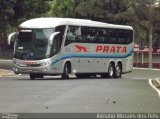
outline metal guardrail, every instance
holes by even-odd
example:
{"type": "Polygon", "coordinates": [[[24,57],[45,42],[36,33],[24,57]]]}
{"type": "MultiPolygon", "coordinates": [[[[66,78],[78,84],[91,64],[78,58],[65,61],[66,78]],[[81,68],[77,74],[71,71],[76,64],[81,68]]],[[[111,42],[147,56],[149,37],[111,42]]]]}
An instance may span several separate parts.
{"type": "Polygon", "coordinates": [[[0,59],[12,59],[13,57],[13,52],[10,52],[6,51],[4,52],[0,52],[0,59]]]}
{"type": "MultiPolygon", "coordinates": [[[[149,56],[148,52],[142,52],[138,51],[140,52],[135,51],[134,54],[134,65],[132,66],[136,67],[140,67],[147,68],[149,67],[149,56]]],[[[152,58],[152,67],[154,68],[156,68],[160,69],[160,52],[156,52],[155,54],[153,51],[152,58]]]]}

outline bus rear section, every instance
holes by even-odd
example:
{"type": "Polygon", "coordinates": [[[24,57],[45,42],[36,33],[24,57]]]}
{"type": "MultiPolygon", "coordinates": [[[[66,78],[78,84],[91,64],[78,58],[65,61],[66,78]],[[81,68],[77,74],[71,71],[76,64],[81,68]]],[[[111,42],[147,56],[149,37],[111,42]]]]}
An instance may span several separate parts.
{"type": "Polygon", "coordinates": [[[76,74],[77,77],[85,77],[96,76],[94,75],[99,74],[103,77],[118,78],[120,78],[122,73],[132,72],[133,62],[133,30],[131,29],[117,28],[110,28],[92,27],[88,27],[68,26],[68,32],[70,31],[74,32],[67,34],[70,36],[70,34],[74,34],[72,37],[66,37],[65,45],[64,46],[64,50],[62,50],[62,53],[66,55],[59,57],[59,61],[63,59],[68,60],[69,64],[72,69],[71,68],[72,73],[76,74]]]}

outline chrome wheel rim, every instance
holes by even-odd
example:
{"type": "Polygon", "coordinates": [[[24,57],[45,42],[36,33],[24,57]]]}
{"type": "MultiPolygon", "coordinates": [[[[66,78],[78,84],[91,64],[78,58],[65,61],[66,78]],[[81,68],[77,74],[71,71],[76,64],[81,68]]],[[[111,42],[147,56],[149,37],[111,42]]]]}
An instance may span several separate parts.
{"type": "Polygon", "coordinates": [[[119,66],[116,67],[116,72],[117,76],[120,76],[121,70],[119,66]]]}

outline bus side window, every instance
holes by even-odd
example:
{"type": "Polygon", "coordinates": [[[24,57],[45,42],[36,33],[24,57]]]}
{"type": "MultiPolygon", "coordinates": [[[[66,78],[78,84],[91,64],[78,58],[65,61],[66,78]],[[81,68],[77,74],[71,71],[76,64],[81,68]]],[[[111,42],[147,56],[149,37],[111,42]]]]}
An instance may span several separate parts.
{"type": "Polygon", "coordinates": [[[76,39],[76,42],[87,43],[96,43],[97,37],[97,32],[96,28],[90,27],[81,27],[81,32],[80,39],[76,39]]]}
{"type": "Polygon", "coordinates": [[[77,35],[75,38],[75,42],[82,42],[82,36],[81,35],[77,35]]]}
{"type": "Polygon", "coordinates": [[[65,44],[65,46],[74,42],[75,42],[75,39],[77,35],[77,28],[79,27],[73,26],[69,26],[67,32],[65,44]]]}
{"type": "Polygon", "coordinates": [[[53,43],[51,48],[51,52],[50,56],[54,55],[60,51],[63,39],[65,28],[65,26],[59,26],[55,28],[55,29],[56,32],[60,32],[58,35],[57,34],[53,40],[53,43]]]}
{"type": "Polygon", "coordinates": [[[60,51],[61,47],[61,43],[60,39],[61,35],[59,34],[55,36],[53,42],[51,50],[51,55],[54,55],[60,51]]]}
{"type": "Polygon", "coordinates": [[[87,43],[88,42],[90,37],[89,36],[87,27],[82,27],[81,30],[81,36],[80,34],[79,39],[76,39],[76,42],[87,43]]]}
{"type": "Polygon", "coordinates": [[[109,44],[117,44],[117,30],[116,29],[112,29],[110,33],[109,40],[109,44]]]}
{"type": "Polygon", "coordinates": [[[97,30],[95,28],[91,28],[89,31],[90,41],[91,43],[95,43],[98,42],[97,39],[98,38],[97,35],[97,30]]]}
{"type": "Polygon", "coordinates": [[[60,32],[60,36],[61,42],[63,40],[65,29],[66,26],[58,26],[57,28],[56,26],[55,32],[60,32]]]}
{"type": "Polygon", "coordinates": [[[123,30],[119,30],[118,35],[118,43],[121,44],[125,44],[126,40],[125,35],[125,31],[123,30]]]}
{"type": "Polygon", "coordinates": [[[98,32],[98,43],[103,43],[103,45],[106,41],[106,30],[104,29],[100,29],[98,32]]]}
{"type": "Polygon", "coordinates": [[[105,29],[106,33],[105,36],[104,34],[105,39],[104,43],[107,44],[109,43],[110,35],[110,30],[109,29],[105,29]]]}
{"type": "Polygon", "coordinates": [[[132,36],[133,32],[134,31],[128,30],[127,29],[126,36],[126,43],[129,44],[131,43],[133,39],[133,34],[132,36]]]}
{"type": "Polygon", "coordinates": [[[132,34],[131,36],[132,32],[131,34],[132,31],[126,30],[119,30],[118,35],[118,43],[121,44],[128,44],[132,42],[132,34]]]}

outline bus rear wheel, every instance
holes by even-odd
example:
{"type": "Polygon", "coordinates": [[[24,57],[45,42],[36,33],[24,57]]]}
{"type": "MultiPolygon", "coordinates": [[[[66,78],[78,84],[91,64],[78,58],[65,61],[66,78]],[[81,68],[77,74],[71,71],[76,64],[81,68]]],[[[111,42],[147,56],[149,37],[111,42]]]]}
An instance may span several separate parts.
{"type": "Polygon", "coordinates": [[[110,63],[108,69],[108,76],[109,78],[113,78],[114,77],[115,69],[114,64],[112,63],[110,63]]]}
{"type": "Polygon", "coordinates": [[[120,64],[117,64],[116,68],[115,69],[114,78],[121,78],[122,70],[122,68],[120,64]]]}

